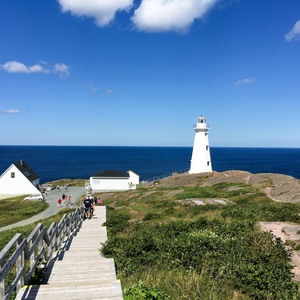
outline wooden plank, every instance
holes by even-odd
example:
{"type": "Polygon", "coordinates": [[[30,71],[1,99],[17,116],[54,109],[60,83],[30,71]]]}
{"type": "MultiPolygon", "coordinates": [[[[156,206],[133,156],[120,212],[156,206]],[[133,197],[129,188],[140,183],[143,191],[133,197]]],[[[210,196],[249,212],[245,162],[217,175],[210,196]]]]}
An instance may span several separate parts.
{"type": "MultiPolygon", "coordinates": [[[[31,300],[66,299],[78,300],[85,299],[119,300],[123,299],[120,281],[116,280],[116,276],[114,260],[103,257],[100,252],[101,244],[105,242],[107,238],[106,228],[102,226],[106,218],[106,212],[105,207],[96,207],[95,215],[92,219],[84,221],[71,239],[63,239],[61,242],[62,250],[55,253],[49,266],[47,284],[36,286],[29,286],[22,289],[18,294],[16,300],[25,299],[31,300]]],[[[69,221],[65,219],[64,222],[60,222],[60,230],[59,234],[64,235],[65,233],[64,227],[69,221]]]]}

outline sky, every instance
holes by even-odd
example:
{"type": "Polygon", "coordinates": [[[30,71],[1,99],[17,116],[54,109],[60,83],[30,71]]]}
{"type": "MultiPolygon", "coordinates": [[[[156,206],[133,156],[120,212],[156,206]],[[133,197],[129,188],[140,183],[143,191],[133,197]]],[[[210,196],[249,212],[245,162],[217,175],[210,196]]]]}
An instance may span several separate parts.
{"type": "Polygon", "coordinates": [[[0,145],[75,145],[98,146],[192,146],[195,133],[192,126],[202,114],[210,125],[209,136],[210,147],[291,147],[300,148],[300,0],[53,0],[0,0],[0,145]]]}

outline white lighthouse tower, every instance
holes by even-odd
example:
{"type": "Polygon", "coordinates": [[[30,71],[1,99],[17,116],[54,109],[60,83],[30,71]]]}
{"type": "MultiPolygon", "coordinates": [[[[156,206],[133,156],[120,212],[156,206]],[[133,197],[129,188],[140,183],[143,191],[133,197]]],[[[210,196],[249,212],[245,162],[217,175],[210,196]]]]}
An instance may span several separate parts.
{"type": "Polygon", "coordinates": [[[211,163],[209,143],[208,138],[208,134],[209,126],[206,122],[206,118],[201,115],[197,120],[197,124],[194,125],[195,135],[194,143],[191,162],[190,169],[189,173],[192,174],[206,172],[212,172],[212,167],[211,163]]]}

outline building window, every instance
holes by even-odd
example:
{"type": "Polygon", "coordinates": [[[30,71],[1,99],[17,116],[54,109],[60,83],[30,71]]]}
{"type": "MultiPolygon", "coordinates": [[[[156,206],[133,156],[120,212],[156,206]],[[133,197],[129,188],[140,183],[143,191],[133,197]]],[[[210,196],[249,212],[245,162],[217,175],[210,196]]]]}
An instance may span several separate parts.
{"type": "Polygon", "coordinates": [[[209,160],[207,163],[207,166],[211,165],[210,164],[209,160]]]}
{"type": "Polygon", "coordinates": [[[207,136],[207,133],[205,133],[205,136],[207,136]]]}
{"type": "Polygon", "coordinates": [[[210,149],[209,148],[208,144],[206,147],[206,150],[210,149]]]}
{"type": "Polygon", "coordinates": [[[11,178],[15,178],[15,172],[11,172],[11,178]]]}

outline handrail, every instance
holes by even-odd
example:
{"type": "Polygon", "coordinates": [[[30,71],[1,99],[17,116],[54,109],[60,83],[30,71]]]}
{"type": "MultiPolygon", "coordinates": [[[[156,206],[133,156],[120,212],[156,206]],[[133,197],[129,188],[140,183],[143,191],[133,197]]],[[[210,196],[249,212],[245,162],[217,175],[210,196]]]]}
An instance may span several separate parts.
{"type": "Polygon", "coordinates": [[[70,237],[72,232],[78,227],[84,215],[83,206],[76,208],[75,212],[69,214],[68,216],[64,215],[57,226],[55,222],[53,222],[47,231],[43,224],[39,223],[27,238],[23,238],[21,233],[16,234],[0,253],[0,299],[8,300],[15,289],[17,294],[23,285],[28,283],[34,271],[42,265],[47,266],[53,257],[54,252],[60,249],[62,242],[64,242],[66,237],[70,237]],[[6,288],[6,277],[11,270],[16,274],[14,279],[10,286],[6,288]],[[29,266],[29,270],[27,270],[26,266],[29,266]]]}
{"type": "Polygon", "coordinates": [[[159,180],[176,175],[185,173],[189,171],[189,169],[182,169],[184,170],[179,170],[166,173],[165,173],[161,175],[148,178],[144,180],[143,181],[143,185],[146,184],[159,180]]]}

